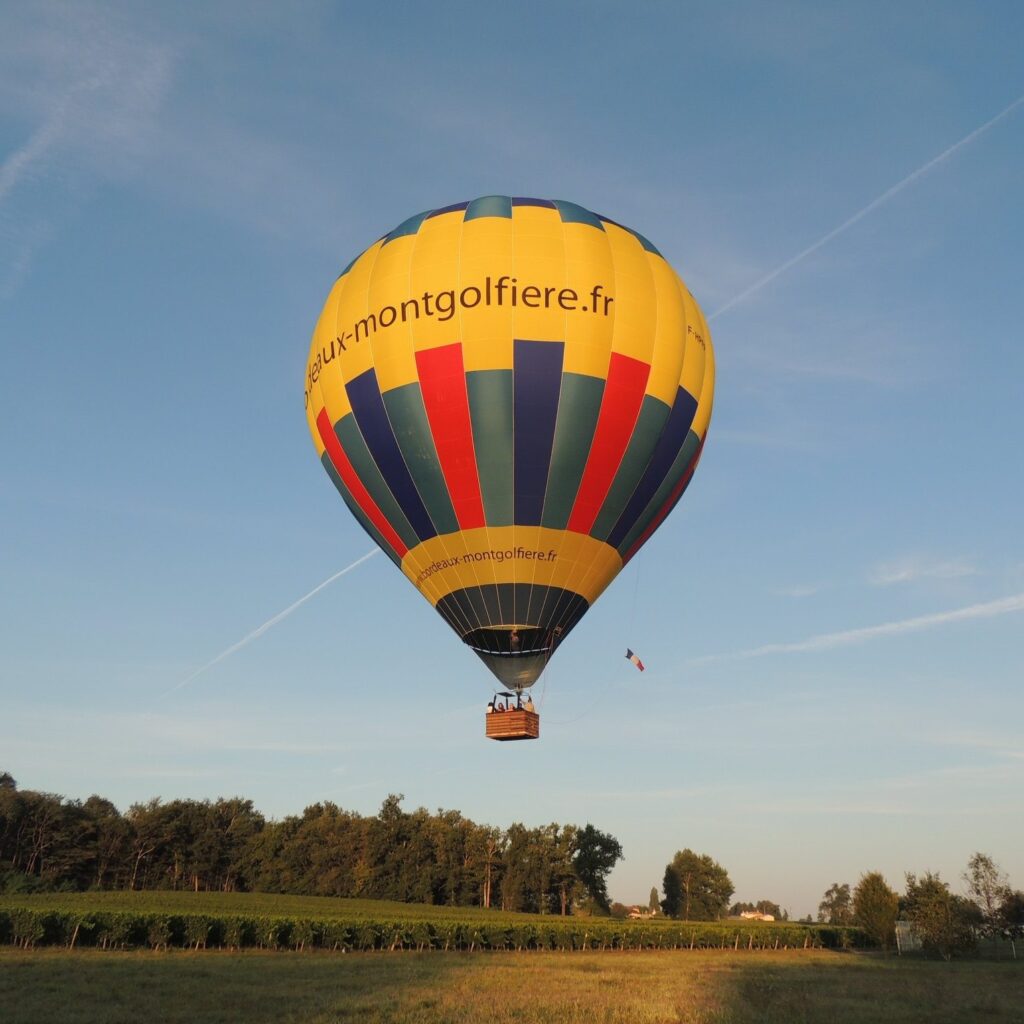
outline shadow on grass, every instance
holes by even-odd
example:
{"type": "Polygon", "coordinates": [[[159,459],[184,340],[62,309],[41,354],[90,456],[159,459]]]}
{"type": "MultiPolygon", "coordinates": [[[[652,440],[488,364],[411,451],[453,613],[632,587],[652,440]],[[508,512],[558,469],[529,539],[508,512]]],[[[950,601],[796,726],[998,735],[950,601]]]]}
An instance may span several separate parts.
{"type": "Polygon", "coordinates": [[[720,965],[716,983],[724,1020],[738,1024],[795,1024],[799,1022],[840,1022],[844,1024],[969,1024],[974,1021],[1024,1024],[1024,965],[970,960],[948,963],[920,958],[899,958],[877,954],[835,954],[810,963],[797,958],[785,960],[734,962],[720,965]]]}
{"type": "Polygon", "coordinates": [[[510,1023],[527,1024],[819,1024],[917,1024],[1024,1023],[1024,964],[964,962],[952,964],[814,952],[754,953],[709,952],[460,954],[202,953],[114,953],[44,950],[32,953],[0,951],[0,1019],[6,1024],[136,1024],[153,1021],[162,1024],[340,1024],[510,1023]]]}
{"type": "Polygon", "coordinates": [[[258,1024],[288,1021],[368,1021],[401,1019],[398,1015],[409,1002],[419,1002],[418,993],[444,992],[475,958],[456,955],[221,952],[123,952],[39,950],[30,953],[0,952],[0,1020],[7,1024],[35,1024],[58,1021],[62,1024],[137,1024],[150,1021],[162,1024],[258,1024]]]}

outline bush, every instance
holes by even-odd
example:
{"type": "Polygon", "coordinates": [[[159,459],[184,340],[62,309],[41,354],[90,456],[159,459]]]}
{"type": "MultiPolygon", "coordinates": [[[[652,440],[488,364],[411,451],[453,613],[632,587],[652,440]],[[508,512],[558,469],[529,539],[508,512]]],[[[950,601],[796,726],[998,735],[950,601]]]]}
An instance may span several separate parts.
{"type": "Polygon", "coordinates": [[[211,938],[212,924],[208,917],[200,915],[193,915],[185,919],[184,932],[185,943],[193,949],[206,948],[211,938]]]}
{"type": "Polygon", "coordinates": [[[955,953],[973,951],[976,947],[975,926],[980,923],[980,916],[974,904],[950,892],[947,884],[938,875],[928,872],[919,882],[913,874],[907,874],[907,914],[926,951],[936,954],[949,961],[955,953]]]}
{"type": "Polygon", "coordinates": [[[287,948],[291,943],[291,933],[293,925],[290,920],[281,918],[265,918],[261,920],[260,934],[261,938],[259,945],[263,948],[274,949],[287,948]]]}
{"type": "Polygon", "coordinates": [[[294,948],[301,951],[307,948],[315,948],[322,944],[322,926],[318,923],[308,919],[303,919],[295,922],[291,930],[291,943],[294,948]]]}
{"type": "Polygon", "coordinates": [[[165,916],[154,916],[148,921],[147,936],[147,941],[152,948],[156,950],[168,948],[173,936],[173,930],[170,918],[165,916]]]}
{"type": "Polygon", "coordinates": [[[32,947],[42,940],[45,935],[44,915],[31,910],[18,908],[13,911],[10,916],[12,937],[15,944],[22,947],[32,947]]]}
{"type": "Polygon", "coordinates": [[[355,930],[354,935],[354,944],[356,949],[363,951],[373,950],[379,948],[379,931],[376,925],[369,923],[360,924],[355,930]]]}
{"type": "Polygon", "coordinates": [[[238,916],[229,918],[225,921],[223,930],[224,942],[229,949],[237,949],[250,948],[256,945],[257,928],[255,922],[245,917],[238,916]]]}
{"type": "Polygon", "coordinates": [[[345,923],[334,921],[328,921],[324,923],[321,940],[322,948],[347,952],[354,948],[355,944],[354,932],[351,926],[345,923]]]}

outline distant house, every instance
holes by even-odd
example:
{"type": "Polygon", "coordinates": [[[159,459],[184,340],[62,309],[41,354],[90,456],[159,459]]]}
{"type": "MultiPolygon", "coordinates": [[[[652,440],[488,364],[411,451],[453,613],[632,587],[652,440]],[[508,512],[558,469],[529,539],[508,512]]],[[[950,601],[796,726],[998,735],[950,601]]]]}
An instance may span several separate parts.
{"type": "Polygon", "coordinates": [[[775,919],[774,915],[763,913],[759,911],[742,911],[739,916],[743,919],[750,920],[754,920],[768,922],[773,922],[775,919]]]}
{"type": "Polygon", "coordinates": [[[634,905],[629,908],[628,919],[647,919],[658,916],[660,912],[656,909],[652,910],[638,905],[634,905]]]}

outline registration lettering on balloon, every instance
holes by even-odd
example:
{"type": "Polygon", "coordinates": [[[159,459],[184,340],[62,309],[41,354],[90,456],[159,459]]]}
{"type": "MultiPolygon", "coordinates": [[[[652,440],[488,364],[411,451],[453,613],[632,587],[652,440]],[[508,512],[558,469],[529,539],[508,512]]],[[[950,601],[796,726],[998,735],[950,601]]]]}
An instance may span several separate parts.
{"type": "Polygon", "coordinates": [[[333,285],[314,332],[303,385],[309,427],[322,464],[355,518],[504,686],[518,691],[533,685],[551,656],[597,598],[672,510],[688,485],[702,451],[712,410],[715,360],[705,318],[684,284],[657,249],[643,235],[570,202],[490,196],[410,217],[355,258],[333,285]]]}
{"type": "MultiPolygon", "coordinates": [[[[575,288],[549,285],[530,285],[520,288],[516,278],[504,275],[494,279],[488,275],[481,286],[467,286],[460,289],[442,289],[424,291],[420,297],[400,299],[367,313],[330,340],[312,351],[308,362],[304,401],[307,408],[312,385],[317,382],[324,363],[329,362],[337,353],[346,352],[350,342],[357,344],[388,329],[394,325],[418,321],[423,317],[435,317],[442,323],[450,322],[461,309],[473,309],[480,304],[517,307],[520,303],[530,309],[546,309],[557,308],[567,312],[579,311],[608,317],[615,297],[607,293],[607,286],[597,283],[579,293],[575,288]],[[580,294],[590,303],[579,305],[580,294]]],[[[379,339],[382,345],[386,342],[401,344],[406,340],[404,335],[379,339]]]]}

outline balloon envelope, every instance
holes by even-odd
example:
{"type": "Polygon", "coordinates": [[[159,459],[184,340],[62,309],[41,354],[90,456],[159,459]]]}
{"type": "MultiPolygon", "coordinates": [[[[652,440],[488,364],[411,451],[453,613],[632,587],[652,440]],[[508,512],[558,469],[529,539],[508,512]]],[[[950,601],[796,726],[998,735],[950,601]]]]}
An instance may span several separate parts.
{"type": "Polygon", "coordinates": [[[705,318],[679,277],[649,241],[627,228],[569,202],[489,196],[411,217],[359,255],[334,283],[314,332],[305,380],[305,405],[310,429],[323,466],[356,519],[463,640],[477,652],[503,685],[517,689],[532,685],[559,644],[680,499],[700,456],[712,409],[714,358],[705,318]]]}

